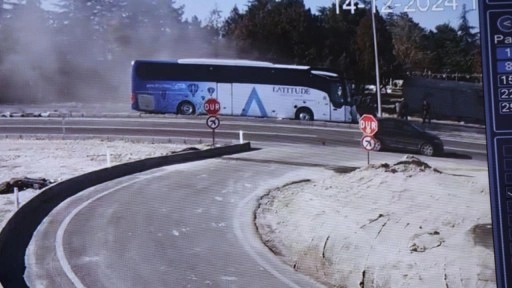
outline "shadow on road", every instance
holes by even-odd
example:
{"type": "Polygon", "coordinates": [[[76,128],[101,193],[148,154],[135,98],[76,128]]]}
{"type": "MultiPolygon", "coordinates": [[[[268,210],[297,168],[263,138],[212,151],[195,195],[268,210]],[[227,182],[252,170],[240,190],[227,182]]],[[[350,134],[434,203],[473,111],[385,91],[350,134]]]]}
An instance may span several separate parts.
{"type": "Polygon", "coordinates": [[[447,152],[442,155],[438,156],[441,158],[461,159],[469,160],[474,158],[473,157],[467,154],[464,154],[452,152],[447,152]]]}
{"type": "MultiPolygon", "coordinates": [[[[471,155],[453,152],[445,152],[441,155],[435,156],[433,157],[440,158],[459,159],[470,160],[474,158],[471,155]]],[[[404,152],[405,151],[394,149],[383,149],[382,151],[384,152],[399,153],[403,154],[404,152]]],[[[420,156],[424,156],[418,152],[407,152],[410,154],[420,156]]]]}

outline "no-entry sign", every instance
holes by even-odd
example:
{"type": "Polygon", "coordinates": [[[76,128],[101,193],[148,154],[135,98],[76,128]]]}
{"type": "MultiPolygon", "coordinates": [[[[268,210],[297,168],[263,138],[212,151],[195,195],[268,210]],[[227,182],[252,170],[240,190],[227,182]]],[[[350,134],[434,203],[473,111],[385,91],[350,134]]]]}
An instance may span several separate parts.
{"type": "Polygon", "coordinates": [[[378,130],[378,123],[376,119],[372,115],[368,114],[364,114],[360,119],[359,122],[359,126],[364,135],[373,136],[378,130]]]}
{"type": "Polygon", "coordinates": [[[220,103],[217,99],[213,98],[210,98],[206,100],[204,104],[204,108],[205,112],[209,115],[217,115],[220,111],[220,107],[221,109],[220,103]]]}

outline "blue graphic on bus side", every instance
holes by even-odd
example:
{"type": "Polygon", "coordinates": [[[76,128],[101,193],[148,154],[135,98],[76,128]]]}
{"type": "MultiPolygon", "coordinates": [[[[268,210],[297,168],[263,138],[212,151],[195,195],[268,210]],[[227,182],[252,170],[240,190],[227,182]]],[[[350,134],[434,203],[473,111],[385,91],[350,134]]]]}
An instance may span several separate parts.
{"type": "MultiPolygon", "coordinates": [[[[170,81],[166,82],[147,82],[141,90],[147,91],[154,96],[154,107],[153,111],[165,113],[178,113],[177,109],[183,101],[191,102],[195,108],[196,113],[205,113],[203,105],[204,101],[208,98],[215,97],[216,88],[216,83],[212,82],[198,82],[176,81],[170,81]]],[[[264,105],[255,87],[253,87],[249,95],[241,112],[240,116],[248,116],[255,102],[260,117],[268,117],[268,114],[264,105]]]]}
{"type": "Polygon", "coordinates": [[[188,90],[192,96],[193,97],[195,97],[195,95],[199,89],[199,85],[195,83],[192,83],[187,85],[188,90]]]}
{"type": "Polygon", "coordinates": [[[156,112],[171,113],[177,113],[178,106],[184,101],[187,101],[192,103],[197,113],[205,113],[203,104],[207,97],[214,97],[215,88],[214,87],[216,83],[208,82],[202,82],[170,81],[166,82],[147,82],[144,89],[155,96],[159,95],[161,97],[155,97],[155,105],[154,109],[156,112]]]}
{"type": "Polygon", "coordinates": [[[215,92],[215,88],[211,87],[209,87],[208,86],[207,91],[210,96],[211,98],[214,92],[215,92]]]}
{"type": "Polygon", "coordinates": [[[268,117],[268,115],[264,106],[254,86],[245,104],[241,114],[243,116],[247,116],[249,112],[253,102],[257,102],[256,103],[260,112],[260,116],[264,117],[268,117]]]}

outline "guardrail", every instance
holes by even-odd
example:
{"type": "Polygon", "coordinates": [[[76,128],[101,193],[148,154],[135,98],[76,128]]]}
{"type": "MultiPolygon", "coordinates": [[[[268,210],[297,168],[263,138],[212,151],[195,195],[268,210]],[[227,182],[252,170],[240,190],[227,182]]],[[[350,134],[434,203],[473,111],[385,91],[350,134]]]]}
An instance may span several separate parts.
{"type": "Polygon", "coordinates": [[[0,284],[6,288],[13,287],[28,287],[24,279],[25,268],[25,254],[33,234],[44,219],[52,210],[65,200],[91,187],[126,176],[165,166],[208,159],[251,151],[250,141],[245,143],[196,151],[176,153],[176,154],[145,159],[101,169],[78,176],[55,184],[45,189],[26,203],[9,219],[0,233],[0,284]]]}

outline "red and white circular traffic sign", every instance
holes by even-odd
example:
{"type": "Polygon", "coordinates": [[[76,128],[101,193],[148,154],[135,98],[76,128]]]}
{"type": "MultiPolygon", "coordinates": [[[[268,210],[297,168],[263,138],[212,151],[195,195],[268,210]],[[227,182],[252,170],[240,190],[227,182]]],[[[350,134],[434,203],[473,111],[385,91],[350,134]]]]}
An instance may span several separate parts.
{"type": "Polygon", "coordinates": [[[206,121],[206,124],[209,128],[213,130],[217,129],[220,125],[220,119],[216,116],[209,116],[206,121]]]}
{"type": "Polygon", "coordinates": [[[217,99],[213,98],[210,98],[206,100],[204,104],[204,108],[205,112],[209,115],[217,115],[220,111],[221,108],[220,103],[217,99]]]}
{"type": "Polygon", "coordinates": [[[374,138],[373,137],[368,135],[364,135],[361,139],[361,145],[365,150],[369,151],[374,150],[375,146],[376,146],[376,142],[374,138]]]}
{"type": "Polygon", "coordinates": [[[369,114],[363,114],[359,121],[359,126],[364,135],[373,136],[378,130],[378,123],[376,119],[376,118],[369,114]]]}

